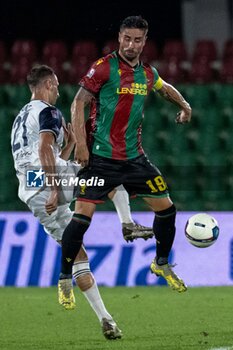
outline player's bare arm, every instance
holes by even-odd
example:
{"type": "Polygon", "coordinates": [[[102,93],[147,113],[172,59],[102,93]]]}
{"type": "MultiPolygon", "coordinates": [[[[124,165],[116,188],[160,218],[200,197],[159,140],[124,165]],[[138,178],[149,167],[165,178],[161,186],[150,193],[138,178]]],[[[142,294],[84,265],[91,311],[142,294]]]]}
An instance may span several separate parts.
{"type": "Polygon", "coordinates": [[[81,87],[77,93],[75,97],[71,106],[72,125],[75,137],[76,144],[74,156],[75,160],[83,166],[87,166],[89,161],[89,153],[86,140],[85,117],[85,106],[89,104],[93,96],[90,92],[81,87]]]}
{"type": "Polygon", "coordinates": [[[65,121],[63,121],[64,138],[65,144],[61,152],[60,157],[61,158],[65,160],[68,160],[70,157],[72,151],[73,151],[75,144],[75,136],[72,127],[71,123],[65,124],[65,121]]]}
{"type": "MultiPolygon", "coordinates": [[[[53,133],[49,132],[42,132],[41,134],[40,132],[39,143],[39,153],[40,161],[48,179],[49,183],[51,183],[50,178],[51,180],[51,174],[57,173],[56,172],[55,159],[53,151],[54,137],[53,133]]],[[[46,211],[49,214],[56,210],[58,202],[58,188],[56,185],[52,186],[51,187],[51,193],[49,198],[45,205],[46,211]]]]}
{"type": "Polygon", "coordinates": [[[189,104],[180,93],[180,92],[171,85],[163,81],[163,85],[161,89],[159,90],[158,91],[160,95],[169,101],[175,104],[181,108],[181,110],[178,114],[176,120],[177,123],[185,123],[190,122],[191,118],[192,110],[189,104]]]}

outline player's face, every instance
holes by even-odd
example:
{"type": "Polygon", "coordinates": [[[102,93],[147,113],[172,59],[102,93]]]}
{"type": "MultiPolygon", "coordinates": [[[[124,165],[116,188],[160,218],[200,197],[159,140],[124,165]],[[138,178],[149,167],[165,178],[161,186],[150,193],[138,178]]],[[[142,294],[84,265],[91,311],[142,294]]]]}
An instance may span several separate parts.
{"type": "Polygon", "coordinates": [[[134,28],[128,29],[130,28],[126,28],[119,33],[119,51],[122,56],[122,57],[131,62],[137,61],[142,51],[146,41],[146,32],[143,30],[134,28]]]}
{"type": "Polygon", "coordinates": [[[56,103],[58,96],[59,98],[59,93],[58,88],[59,84],[58,79],[56,75],[54,75],[50,78],[49,87],[50,85],[49,92],[49,101],[50,99],[49,103],[53,105],[56,103]]]}

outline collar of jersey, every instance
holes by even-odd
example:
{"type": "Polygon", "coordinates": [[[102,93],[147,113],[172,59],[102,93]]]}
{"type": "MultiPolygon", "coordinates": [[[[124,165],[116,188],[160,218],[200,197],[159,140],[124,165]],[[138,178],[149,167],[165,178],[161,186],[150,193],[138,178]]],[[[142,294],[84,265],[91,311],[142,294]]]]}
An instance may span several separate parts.
{"type": "Polygon", "coordinates": [[[121,57],[117,51],[115,51],[115,53],[119,60],[123,62],[129,67],[134,70],[135,70],[141,66],[141,61],[138,62],[135,66],[131,66],[125,59],[121,57]]]}
{"type": "Polygon", "coordinates": [[[39,101],[47,105],[47,106],[54,107],[56,107],[43,100],[39,99],[33,99],[29,102],[39,101]]]}

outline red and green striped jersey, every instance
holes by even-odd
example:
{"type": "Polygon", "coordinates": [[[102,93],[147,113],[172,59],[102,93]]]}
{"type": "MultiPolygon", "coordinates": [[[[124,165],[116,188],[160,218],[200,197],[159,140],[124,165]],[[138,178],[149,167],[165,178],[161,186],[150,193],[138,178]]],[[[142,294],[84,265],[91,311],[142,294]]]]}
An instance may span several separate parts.
{"type": "Polygon", "coordinates": [[[144,102],[146,97],[152,89],[159,90],[162,86],[162,80],[159,76],[157,70],[149,64],[141,63],[134,67],[132,67],[126,62],[115,52],[113,52],[94,63],[86,75],[81,79],[80,84],[82,87],[93,93],[95,97],[91,106],[89,119],[87,123],[88,127],[87,130],[89,142],[91,140],[91,153],[104,157],[120,160],[132,159],[143,153],[141,141],[141,130],[143,115],[144,102]]]}

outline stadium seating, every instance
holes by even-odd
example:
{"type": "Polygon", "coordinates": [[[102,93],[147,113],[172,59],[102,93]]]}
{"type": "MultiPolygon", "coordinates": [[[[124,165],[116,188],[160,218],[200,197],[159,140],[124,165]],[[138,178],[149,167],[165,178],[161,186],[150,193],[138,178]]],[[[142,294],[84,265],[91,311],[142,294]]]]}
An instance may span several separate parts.
{"type": "MultiPolygon", "coordinates": [[[[232,210],[231,193],[233,196],[233,158],[232,154],[233,144],[233,63],[233,40],[228,40],[221,55],[217,56],[216,45],[212,42],[197,43],[195,47],[196,52],[191,56],[190,67],[184,71],[183,62],[188,60],[186,47],[181,43],[170,43],[159,51],[155,43],[149,40],[142,59],[154,63],[163,79],[174,84],[191,105],[193,110],[193,117],[191,123],[187,125],[177,125],[174,120],[179,109],[165,101],[161,96],[151,93],[146,101],[143,131],[143,146],[149,157],[163,172],[169,184],[170,191],[178,209],[191,210],[232,210]],[[219,60],[219,68],[213,68],[213,61],[219,60]]],[[[4,149],[4,156],[2,160],[0,171],[0,182],[8,173],[11,178],[11,190],[4,188],[0,194],[0,209],[6,209],[8,205],[14,207],[19,204],[18,209],[25,208],[17,199],[17,182],[14,172],[10,151],[10,132],[13,120],[19,110],[30,98],[30,92],[25,83],[27,74],[31,66],[29,62],[43,62],[52,66],[57,73],[60,83],[60,97],[57,104],[68,120],[70,120],[70,106],[77,90],[77,85],[81,77],[85,74],[94,60],[102,54],[104,55],[118,48],[118,40],[106,41],[101,49],[95,43],[81,40],[68,47],[63,41],[48,42],[43,45],[40,54],[37,44],[35,50],[29,48],[29,43],[22,49],[22,42],[14,43],[14,47],[6,49],[5,43],[0,41],[0,127],[4,132],[0,139],[0,148],[4,149]]],[[[137,209],[137,205],[132,207],[137,209]]]]}
{"type": "Polygon", "coordinates": [[[186,48],[185,43],[179,40],[170,40],[166,42],[165,43],[162,52],[162,56],[164,60],[169,61],[172,59],[174,59],[177,61],[183,61],[187,60],[188,57],[186,48]]]}
{"type": "Polygon", "coordinates": [[[94,61],[98,58],[98,50],[97,46],[95,42],[90,40],[79,40],[81,41],[76,41],[73,46],[71,56],[71,60],[72,64],[76,64],[78,63],[85,64],[89,64],[94,61]]]}
{"type": "Polygon", "coordinates": [[[7,110],[10,115],[13,115],[18,112],[18,108],[20,108],[30,99],[31,93],[27,85],[23,84],[19,86],[18,87],[18,84],[11,85],[13,84],[5,84],[0,91],[2,92],[2,97],[4,102],[2,106],[2,108],[7,108],[7,110]]]}
{"type": "Polygon", "coordinates": [[[3,65],[0,64],[0,85],[3,84],[7,83],[9,80],[7,72],[8,73],[4,68],[3,65]]]}
{"type": "Polygon", "coordinates": [[[206,108],[208,105],[214,102],[214,97],[210,86],[206,84],[195,85],[193,84],[189,85],[181,86],[181,91],[184,96],[189,102],[194,109],[206,108]]]}
{"type": "Polygon", "coordinates": [[[59,90],[60,96],[57,102],[57,105],[61,108],[68,108],[70,109],[71,104],[75,95],[77,91],[77,86],[74,84],[64,84],[59,86],[59,90]]]}
{"type": "Polygon", "coordinates": [[[81,77],[83,77],[87,72],[90,66],[88,62],[84,64],[82,64],[79,62],[75,63],[72,63],[72,64],[68,72],[67,80],[69,84],[78,84],[79,81],[81,77]]]}
{"type": "Polygon", "coordinates": [[[221,85],[223,84],[219,84],[214,87],[214,95],[216,103],[217,106],[221,109],[225,109],[233,106],[233,91],[232,86],[231,84],[227,84],[221,85]]]}
{"type": "Polygon", "coordinates": [[[18,63],[16,62],[13,64],[12,65],[10,71],[10,83],[15,84],[25,84],[27,75],[29,73],[31,66],[27,61],[23,62],[19,61],[18,63]]]}
{"type": "MultiPolygon", "coordinates": [[[[218,85],[183,85],[177,86],[181,93],[185,92],[187,98],[193,105],[193,121],[187,125],[177,125],[174,121],[177,111],[176,107],[163,101],[158,97],[150,97],[150,101],[145,110],[143,145],[149,157],[161,170],[167,179],[172,197],[179,209],[192,210],[214,210],[218,208],[217,204],[226,188],[233,191],[233,187],[228,169],[233,170],[233,159],[231,155],[233,147],[232,137],[233,129],[232,115],[233,106],[224,107],[220,102],[224,96],[232,102],[233,89],[231,85],[222,86],[218,85]]],[[[1,138],[0,145],[9,144],[10,131],[13,120],[19,109],[30,97],[30,92],[26,85],[19,86],[7,84],[0,87],[1,104],[5,106],[1,108],[0,119],[0,125],[8,130],[1,138]]],[[[77,89],[76,85],[60,85],[61,98],[58,105],[68,121],[70,117],[70,105],[75,95],[77,89]]],[[[5,198],[13,203],[16,201],[17,178],[11,182],[15,192],[8,195],[7,191],[2,191],[0,198],[0,206],[4,207],[5,198]]],[[[3,159],[0,174],[0,180],[4,178],[7,169],[12,167],[10,152],[10,148],[6,147],[7,156],[3,159]]],[[[221,199],[221,208],[227,210],[231,204],[226,195],[226,199],[221,199]]],[[[11,177],[14,179],[13,169],[11,177]]]]}
{"type": "Polygon", "coordinates": [[[222,63],[222,66],[220,70],[219,77],[220,78],[219,80],[223,83],[232,84],[233,82],[233,56],[231,57],[228,56],[228,58],[224,59],[222,63]]]}
{"type": "MultiPolygon", "coordinates": [[[[185,43],[181,40],[169,40],[165,42],[162,48],[157,47],[156,42],[152,39],[148,39],[141,56],[141,60],[155,65],[163,78],[173,84],[185,82],[200,84],[204,84],[217,81],[228,84],[231,84],[233,80],[232,65],[233,47],[233,40],[230,39],[225,42],[222,54],[218,54],[216,44],[213,40],[202,39],[197,41],[194,46],[192,55],[188,55],[188,51],[185,43]]],[[[77,76],[82,75],[97,58],[118,49],[119,44],[117,38],[105,41],[102,46],[98,46],[96,42],[90,39],[86,40],[80,39],[69,45],[64,40],[50,40],[45,42],[39,46],[34,40],[23,39],[15,40],[10,48],[6,50],[6,44],[0,40],[0,84],[7,82],[11,82],[16,83],[19,78],[14,78],[16,72],[10,73],[11,68],[20,63],[25,68],[27,64],[31,66],[35,62],[48,64],[54,68],[60,76],[60,83],[71,83],[77,80],[71,77],[72,71],[77,76]],[[78,64],[82,67],[77,68],[78,64]]]]}
{"type": "Polygon", "coordinates": [[[207,62],[211,62],[217,59],[217,50],[216,43],[212,40],[208,40],[203,39],[199,40],[195,43],[193,55],[192,59],[193,63],[194,61],[199,62],[202,60],[207,62]]]}
{"type": "Polygon", "coordinates": [[[11,47],[10,52],[10,62],[13,64],[20,62],[19,61],[23,63],[21,64],[26,64],[31,65],[37,60],[38,56],[38,51],[36,43],[34,40],[15,40],[11,47]]]}
{"type": "Polygon", "coordinates": [[[61,64],[65,62],[67,60],[68,56],[68,51],[66,43],[60,40],[53,40],[55,41],[50,40],[50,41],[45,42],[42,48],[42,56],[41,58],[43,63],[50,64],[56,62],[57,64],[61,64]]]}
{"type": "Polygon", "coordinates": [[[67,82],[70,84],[77,84],[80,79],[83,75],[87,73],[87,72],[90,67],[98,57],[98,49],[94,41],[88,40],[82,40],[74,43],[72,50],[69,71],[68,69],[67,76],[67,82]]]}
{"type": "Polygon", "coordinates": [[[65,65],[65,64],[68,59],[68,49],[66,43],[61,40],[53,40],[55,41],[50,40],[50,41],[45,42],[42,48],[42,52],[40,62],[48,65],[52,67],[56,73],[59,79],[60,84],[61,83],[65,83],[67,80],[67,71],[65,65]]]}
{"type": "Polygon", "coordinates": [[[233,113],[233,106],[228,106],[224,107],[222,109],[218,108],[218,114],[219,118],[218,119],[222,121],[222,129],[225,130],[231,131],[233,128],[233,117],[232,119],[233,113]]]}
{"type": "Polygon", "coordinates": [[[199,61],[194,60],[189,73],[189,81],[192,83],[202,84],[205,83],[209,83],[214,80],[214,74],[209,61],[199,61]]]}
{"type": "Polygon", "coordinates": [[[0,65],[1,65],[6,61],[7,57],[7,50],[4,42],[2,41],[0,41],[0,65]]]}
{"type": "Polygon", "coordinates": [[[114,51],[115,50],[117,50],[119,46],[119,43],[117,39],[111,39],[113,40],[108,40],[105,42],[101,51],[101,53],[103,56],[108,54],[114,51]]]}
{"type": "Polygon", "coordinates": [[[222,60],[225,61],[229,60],[227,59],[232,59],[233,57],[233,39],[231,39],[227,40],[224,44],[223,52],[222,56],[222,60]]]}
{"type": "Polygon", "coordinates": [[[156,45],[154,41],[148,39],[141,55],[141,60],[144,62],[150,63],[154,63],[158,58],[158,50],[156,45]]]}
{"type": "Polygon", "coordinates": [[[159,72],[160,76],[166,81],[172,84],[182,83],[184,80],[184,74],[185,74],[182,68],[179,60],[173,58],[168,61],[164,61],[161,65],[160,63],[159,72]]]}
{"type": "Polygon", "coordinates": [[[56,74],[58,78],[59,82],[59,83],[63,84],[67,82],[67,70],[65,66],[64,62],[60,62],[60,60],[56,60],[58,59],[54,56],[52,57],[51,55],[50,60],[49,58],[47,62],[44,62],[51,67],[52,67],[56,74]]]}

